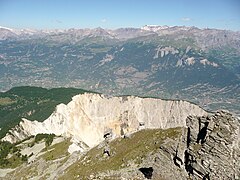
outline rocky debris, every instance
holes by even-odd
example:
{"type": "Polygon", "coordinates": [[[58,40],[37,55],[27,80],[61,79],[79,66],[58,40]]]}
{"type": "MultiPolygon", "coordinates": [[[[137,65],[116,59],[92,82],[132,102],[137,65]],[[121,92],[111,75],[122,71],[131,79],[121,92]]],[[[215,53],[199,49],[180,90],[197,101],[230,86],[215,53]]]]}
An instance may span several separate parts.
{"type": "MultiPolygon", "coordinates": [[[[84,143],[89,148],[96,146],[106,138],[114,138],[123,136],[127,134],[132,133],[144,128],[154,129],[159,128],[164,129],[178,127],[186,127],[186,118],[190,115],[202,116],[208,113],[198,106],[182,100],[177,101],[165,100],[150,98],[143,98],[131,96],[119,97],[108,97],[98,94],[85,93],[80,95],[74,96],[71,102],[66,105],[62,104],[58,105],[54,113],[47,119],[43,122],[29,121],[25,119],[17,126],[10,131],[2,140],[11,142],[13,143],[23,139],[31,135],[35,135],[41,133],[50,134],[54,134],[58,136],[71,137],[74,139],[75,144],[84,143]]],[[[72,150],[76,149],[75,147],[70,149],[72,150]]]]}
{"type": "MultiPolygon", "coordinates": [[[[187,179],[188,175],[185,170],[184,167],[184,159],[183,155],[185,147],[183,142],[183,138],[182,134],[179,134],[177,139],[171,139],[169,138],[164,141],[159,148],[160,149],[156,152],[148,155],[139,166],[144,167],[152,167],[153,169],[152,175],[152,179],[156,180],[161,179],[165,179],[169,180],[174,179],[184,180],[187,179]]],[[[185,129],[183,127],[182,131],[183,135],[185,133],[185,129]]]]}
{"type": "Polygon", "coordinates": [[[104,153],[103,151],[104,156],[106,156],[110,157],[111,155],[110,151],[110,147],[108,146],[107,145],[104,149],[104,153]]]}
{"type": "Polygon", "coordinates": [[[58,178],[60,175],[65,173],[65,170],[75,162],[79,159],[78,158],[84,155],[84,153],[80,154],[77,152],[75,152],[71,154],[72,155],[68,157],[70,158],[67,158],[66,162],[62,163],[62,165],[58,165],[56,169],[51,173],[48,179],[50,180],[53,179],[58,179],[58,178]]]}
{"type": "MultiPolygon", "coordinates": [[[[19,165],[17,168],[13,169],[5,174],[4,175],[3,179],[5,180],[12,179],[10,180],[29,179],[49,179],[47,180],[57,179],[60,175],[64,174],[66,169],[75,162],[82,156],[86,154],[83,153],[75,152],[71,154],[72,155],[61,153],[63,154],[59,154],[59,157],[55,159],[51,159],[52,155],[51,157],[49,153],[55,149],[52,147],[56,145],[54,144],[49,147],[52,149],[46,149],[41,152],[33,161],[19,165]],[[45,157],[49,157],[50,159],[49,159],[45,157]]],[[[66,143],[66,141],[62,141],[59,143],[66,143]]],[[[0,169],[0,172],[5,171],[0,169]]],[[[62,147],[65,148],[67,147],[62,147]]],[[[1,175],[0,178],[1,180],[1,175]]]]}
{"type": "Polygon", "coordinates": [[[81,148],[82,147],[77,144],[73,143],[68,147],[68,151],[71,155],[73,152],[81,152],[84,150],[81,148]]]}
{"type": "Polygon", "coordinates": [[[36,158],[46,146],[45,147],[45,142],[41,142],[37,144],[35,144],[31,147],[28,147],[28,146],[24,148],[25,147],[21,147],[22,149],[20,153],[23,155],[27,155],[29,158],[28,157],[28,162],[33,162],[36,158]]]}
{"type": "Polygon", "coordinates": [[[4,178],[7,174],[15,170],[13,169],[0,169],[0,179],[4,178]]]}

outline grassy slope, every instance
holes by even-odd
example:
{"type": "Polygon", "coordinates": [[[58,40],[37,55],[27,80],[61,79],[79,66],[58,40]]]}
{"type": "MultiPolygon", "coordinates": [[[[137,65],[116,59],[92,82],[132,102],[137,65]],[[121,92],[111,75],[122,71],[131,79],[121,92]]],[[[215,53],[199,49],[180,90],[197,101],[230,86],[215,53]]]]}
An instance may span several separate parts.
{"type": "Polygon", "coordinates": [[[173,129],[161,130],[157,129],[151,130],[144,130],[134,133],[131,137],[122,139],[122,138],[117,139],[109,143],[111,157],[104,157],[103,153],[104,151],[104,147],[96,147],[92,149],[84,156],[78,161],[69,167],[62,177],[59,179],[76,179],[80,177],[83,179],[87,179],[91,174],[95,174],[95,175],[99,173],[104,172],[111,170],[118,170],[127,167],[129,162],[132,161],[136,164],[140,164],[145,157],[150,153],[153,153],[158,151],[161,144],[168,138],[174,139],[178,137],[181,133],[181,128],[171,128],[173,129]]]}
{"type": "Polygon", "coordinates": [[[7,131],[19,123],[22,117],[24,117],[30,120],[35,120],[42,121],[49,117],[55,109],[56,105],[62,103],[66,104],[71,101],[71,98],[75,95],[84,93],[89,92],[82,89],[68,88],[60,88],[48,89],[37,87],[31,87],[26,86],[22,87],[16,87],[4,93],[0,93],[0,139],[5,135],[7,131]]]}
{"type": "MultiPolygon", "coordinates": [[[[54,160],[64,157],[65,157],[69,154],[68,152],[68,148],[72,143],[71,144],[70,139],[68,139],[61,142],[53,145],[47,148],[48,152],[47,152],[40,157],[41,158],[42,158],[47,161],[54,160]]],[[[45,148],[44,150],[46,150],[45,148]]]]}
{"type": "MultiPolygon", "coordinates": [[[[44,153],[35,160],[34,163],[27,164],[23,164],[21,167],[22,162],[15,164],[18,166],[15,171],[11,172],[10,175],[11,176],[12,174],[15,178],[13,179],[28,179],[31,177],[38,176],[42,176],[43,174],[42,175],[43,172],[39,171],[39,163],[43,166],[50,168],[51,164],[57,163],[52,161],[58,160],[58,162],[56,165],[60,166],[59,165],[58,163],[62,164],[61,165],[67,160],[69,155],[68,151],[67,151],[70,144],[71,144],[70,139],[65,139],[65,140],[56,144],[55,144],[43,149],[41,153],[44,153]],[[41,160],[43,161],[38,161],[41,160]]],[[[47,173],[49,169],[47,169],[44,173],[45,176],[50,174],[47,173]]],[[[47,179],[45,178],[39,178],[42,179],[47,179]]]]}
{"type": "MultiPolygon", "coordinates": [[[[165,130],[159,129],[148,129],[139,131],[126,138],[119,138],[112,141],[108,144],[110,148],[110,158],[103,155],[104,147],[98,146],[91,149],[85,154],[79,156],[79,160],[63,171],[65,172],[56,178],[60,179],[89,179],[90,174],[96,176],[97,178],[99,173],[106,172],[113,170],[117,171],[129,167],[129,163],[133,163],[140,167],[143,160],[150,155],[158,153],[160,146],[168,139],[178,139],[182,132],[182,128],[174,128],[165,130]]],[[[41,152],[46,152],[38,157],[34,163],[26,165],[19,166],[16,170],[12,172],[10,176],[14,173],[14,176],[19,178],[28,179],[31,177],[49,177],[51,171],[51,167],[55,164],[54,168],[59,168],[64,165],[64,164],[69,157],[67,150],[70,143],[69,138],[61,142],[50,146],[41,152]],[[47,168],[44,171],[41,167],[47,168]]],[[[115,179],[115,175],[113,177],[109,179],[115,179]]],[[[108,179],[107,177],[104,179],[108,179]]]]}

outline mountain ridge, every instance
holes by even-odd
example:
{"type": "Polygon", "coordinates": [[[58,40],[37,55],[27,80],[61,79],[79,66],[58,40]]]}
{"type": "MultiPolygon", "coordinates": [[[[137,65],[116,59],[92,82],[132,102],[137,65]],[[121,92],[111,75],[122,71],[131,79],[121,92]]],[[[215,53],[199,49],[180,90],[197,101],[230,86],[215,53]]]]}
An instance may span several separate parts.
{"type": "MultiPolygon", "coordinates": [[[[229,32],[235,34],[235,33],[239,35],[240,31],[236,31],[210,28],[200,28],[193,26],[172,26],[162,25],[164,26],[156,25],[145,25],[141,27],[127,27],[112,29],[98,27],[94,28],[77,28],[55,29],[28,29],[30,28],[22,29],[11,28],[0,26],[0,30],[5,32],[7,34],[2,33],[1,34],[0,38],[2,40],[13,37],[22,36],[26,35],[25,37],[33,35],[39,35],[43,34],[47,35],[56,34],[75,32],[79,32],[84,34],[88,36],[92,34],[95,35],[99,36],[103,36],[104,34],[108,37],[120,39],[121,39],[121,36],[118,38],[117,34],[119,33],[117,32],[125,31],[131,33],[136,32],[134,33],[139,32],[138,36],[142,36],[141,33],[146,36],[152,34],[159,35],[162,33],[167,33],[167,31],[171,32],[172,33],[175,31],[197,32],[209,31],[210,32],[225,32],[225,33],[229,32]],[[144,34],[147,32],[152,32],[149,34],[144,34]]],[[[123,38],[124,39],[127,37],[123,38]]]]}
{"type": "MultiPolygon", "coordinates": [[[[72,29],[64,31],[31,35],[14,36],[9,39],[2,33],[0,35],[4,36],[0,42],[0,90],[5,91],[15,86],[21,86],[25,85],[38,86],[50,88],[57,87],[71,87],[87,89],[113,95],[123,95],[125,94],[147,96],[156,96],[161,98],[190,100],[210,110],[215,110],[220,108],[229,110],[239,115],[239,99],[240,73],[239,69],[240,47],[240,36],[239,32],[211,29],[205,29],[178,27],[161,27],[160,30],[149,31],[138,28],[122,28],[115,30],[106,30],[101,28],[91,29],[72,29]]],[[[157,25],[152,28],[159,28],[157,25]]]]}
{"type": "MultiPolygon", "coordinates": [[[[30,136],[43,133],[61,136],[71,137],[76,145],[83,143],[89,147],[92,147],[104,140],[105,134],[110,133],[110,136],[116,138],[131,133],[140,129],[149,128],[159,128],[163,129],[186,126],[184,121],[188,115],[204,115],[208,113],[196,105],[194,105],[185,101],[167,101],[159,99],[150,98],[140,98],[132,96],[114,97],[108,97],[98,94],[87,94],[87,93],[80,95],[75,95],[67,105],[61,104],[57,106],[55,111],[42,123],[35,121],[32,122],[25,119],[17,126],[11,130],[9,132],[2,140],[11,142],[12,144],[25,139],[30,136]]],[[[84,149],[84,147],[80,147],[80,149],[84,149]]]]}

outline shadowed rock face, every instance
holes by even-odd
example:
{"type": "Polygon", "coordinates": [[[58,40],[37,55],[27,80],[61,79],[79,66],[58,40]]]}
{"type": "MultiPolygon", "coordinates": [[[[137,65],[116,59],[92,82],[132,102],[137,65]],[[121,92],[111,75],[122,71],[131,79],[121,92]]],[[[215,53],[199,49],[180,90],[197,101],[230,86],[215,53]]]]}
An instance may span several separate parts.
{"type": "Polygon", "coordinates": [[[106,132],[110,131],[112,138],[114,138],[146,128],[159,128],[164,129],[176,127],[186,127],[186,118],[190,115],[202,116],[208,113],[198,106],[185,101],[172,101],[150,98],[141,98],[132,96],[118,97],[112,97],[108,98],[103,95],[86,93],[81,95],[74,96],[71,102],[66,105],[62,104],[58,105],[55,112],[47,119],[43,122],[29,121],[25,119],[16,127],[10,131],[11,132],[2,139],[7,141],[14,142],[21,140],[31,135],[35,135],[39,133],[55,134],[73,138],[76,143],[84,142],[88,147],[92,147],[98,144],[105,139],[106,132]]]}
{"type": "Polygon", "coordinates": [[[139,171],[140,171],[144,174],[145,178],[150,179],[152,179],[153,168],[151,167],[147,168],[140,168],[139,171]]]}

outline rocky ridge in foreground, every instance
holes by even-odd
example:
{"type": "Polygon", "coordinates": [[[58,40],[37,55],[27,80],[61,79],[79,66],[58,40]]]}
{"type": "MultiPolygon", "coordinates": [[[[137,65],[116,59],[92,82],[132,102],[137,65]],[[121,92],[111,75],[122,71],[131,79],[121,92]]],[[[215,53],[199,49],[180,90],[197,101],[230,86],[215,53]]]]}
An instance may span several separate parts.
{"type": "Polygon", "coordinates": [[[181,127],[165,129],[144,129],[131,134],[131,135],[114,139],[111,137],[106,138],[104,141],[95,147],[85,152],[75,152],[71,154],[67,154],[67,145],[70,144],[69,139],[50,146],[47,150],[43,151],[36,157],[34,161],[22,165],[13,170],[4,177],[4,179],[19,179],[22,177],[30,179],[156,179],[154,180],[164,179],[168,180],[173,179],[239,179],[240,175],[240,151],[239,147],[240,143],[240,127],[239,120],[226,111],[219,111],[214,114],[201,116],[188,116],[186,120],[186,127],[181,127]]]}
{"type": "Polygon", "coordinates": [[[196,178],[215,179],[240,179],[240,128],[239,119],[233,117],[230,113],[223,111],[219,111],[213,116],[208,117],[188,118],[186,122],[188,127],[187,136],[184,142],[187,146],[187,149],[185,151],[185,168],[189,174],[196,178]]]}

